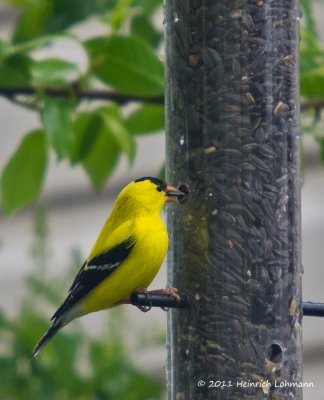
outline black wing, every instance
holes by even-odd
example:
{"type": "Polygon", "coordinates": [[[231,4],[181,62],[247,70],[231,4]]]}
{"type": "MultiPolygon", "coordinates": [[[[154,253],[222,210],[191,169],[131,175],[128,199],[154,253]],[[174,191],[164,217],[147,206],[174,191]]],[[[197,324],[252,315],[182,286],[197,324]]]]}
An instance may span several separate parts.
{"type": "Polygon", "coordinates": [[[106,252],[94,257],[87,262],[85,262],[79,271],[69,291],[69,295],[64,302],[58,309],[52,317],[51,320],[55,320],[58,318],[75,304],[83,298],[93,289],[117,269],[118,266],[127,258],[135,244],[135,241],[133,237],[128,237],[125,241],[106,252]]]}

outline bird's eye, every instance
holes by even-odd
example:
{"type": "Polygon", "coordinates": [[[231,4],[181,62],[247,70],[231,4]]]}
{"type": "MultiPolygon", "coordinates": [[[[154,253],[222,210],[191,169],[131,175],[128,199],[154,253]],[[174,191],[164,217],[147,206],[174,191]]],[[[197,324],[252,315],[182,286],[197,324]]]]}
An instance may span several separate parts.
{"type": "Polygon", "coordinates": [[[162,192],[162,187],[160,186],[158,186],[157,189],[158,192],[162,192]]]}

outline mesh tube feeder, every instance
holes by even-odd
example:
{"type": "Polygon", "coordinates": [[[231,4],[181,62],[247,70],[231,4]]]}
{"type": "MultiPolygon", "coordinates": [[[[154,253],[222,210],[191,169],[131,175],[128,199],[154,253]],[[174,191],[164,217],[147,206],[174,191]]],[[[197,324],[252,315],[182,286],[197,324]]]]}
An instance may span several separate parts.
{"type": "Polygon", "coordinates": [[[298,76],[299,8],[296,0],[165,0],[166,46],[167,180],[188,190],[189,194],[185,203],[167,211],[170,237],[168,283],[189,296],[191,306],[186,309],[171,309],[168,315],[168,391],[170,400],[243,399],[302,399],[301,389],[287,384],[302,382],[301,353],[301,307],[300,205],[298,76]]]}

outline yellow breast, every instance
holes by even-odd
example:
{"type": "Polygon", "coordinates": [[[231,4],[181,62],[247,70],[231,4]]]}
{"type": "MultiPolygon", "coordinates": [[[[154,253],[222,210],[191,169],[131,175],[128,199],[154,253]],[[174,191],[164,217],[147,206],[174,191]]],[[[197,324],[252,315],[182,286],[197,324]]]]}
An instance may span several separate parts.
{"type": "Polygon", "coordinates": [[[152,281],[157,273],[165,257],[168,245],[168,235],[163,222],[158,214],[156,217],[148,216],[138,217],[134,222],[131,234],[136,240],[135,245],[127,259],[104,281],[89,293],[80,305],[84,313],[110,308],[120,301],[129,299],[133,291],[137,289],[146,289],[152,281]]]}

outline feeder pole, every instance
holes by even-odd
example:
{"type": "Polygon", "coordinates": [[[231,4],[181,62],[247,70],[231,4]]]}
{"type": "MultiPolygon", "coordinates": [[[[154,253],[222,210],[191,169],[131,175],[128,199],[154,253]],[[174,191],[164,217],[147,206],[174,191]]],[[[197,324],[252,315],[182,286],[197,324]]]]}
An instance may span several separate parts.
{"type": "Polygon", "coordinates": [[[301,292],[299,132],[298,76],[299,8],[297,0],[165,0],[166,47],[167,181],[190,191],[186,202],[168,210],[170,241],[168,261],[168,282],[190,297],[190,309],[170,309],[168,320],[168,391],[170,400],[247,399],[302,399],[301,292]]]}

